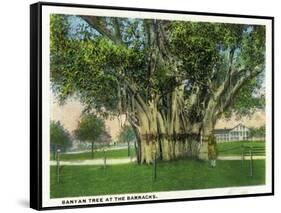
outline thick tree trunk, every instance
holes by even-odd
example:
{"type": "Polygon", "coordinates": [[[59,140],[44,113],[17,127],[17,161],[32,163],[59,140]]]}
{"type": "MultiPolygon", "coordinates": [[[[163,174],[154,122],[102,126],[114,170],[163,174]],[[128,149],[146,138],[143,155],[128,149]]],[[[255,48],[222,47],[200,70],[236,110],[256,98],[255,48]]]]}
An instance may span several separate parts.
{"type": "Polygon", "coordinates": [[[140,144],[140,163],[145,163],[149,164],[153,162],[155,152],[158,156],[160,152],[160,148],[158,144],[157,120],[157,110],[156,105],[154,102],[150,102],[148,106],[146,107],[145,111],[141,112],[141,110],[139,110],[137,116],[139,123],[139,125],[137,129],[136,127],[139,136],[140,144]]]}
{"type": "Polygon", "coordinates": [[[146,163],[148,164],[153,163],[154,155],[158,153],[157,149],[158,149],[157,145],[157,141],[153,139],[151,140],[143,139],[142,142],[142,148],[141,153],[142,151],[141,158],[141,164],[146,163]]]}
{"type": "Polygon", "coordinates": [[[217,104],[217,100],[216,102],[217,97],[211,99],[210,100],[207,107],[203,121],[202,134],[202,142],[200,148],[199,155],[199,159],[206,160],[214,160],[217,153],[215,148],[216,146],[216,142],[215,142],[213,133],[215,121],[216,119],[215,115],[215,111],[217,104]]]}
{"type": "Polygon", "coordinates": [[[186,153],[187,157],[192,158],[197,158],[199,153],[200,139],[200,135],[196,135],[192,134],[190,136],[185,139],[185,143],[184,152],[186,153]]]}
{"type": "Polygon", "coordinates": [[[209,139],[213,129],[213,118],[215,102],[213,104],[209,104],[206,114],[203,121],[193,124],[185,117],[184,110],[183,98],[184,92],[183,87],[179,87],[167,97],[169,106],[168,110],[160,112],[157,106],[157,101],[153,100],[145,105],[144,104],[136,103],[136,117],[138,122],[134,129],[138,139],[138,147],[139,153],[138,158],[138,162],[142,164],[146,163],[149,164],[153,162],[155,154],[165,161],[189,157],[190,158],[198,158],[206,160],[209,159],[209,139]],[[203,135],[202,143],[200,145],[200,136],[199,132],[202,127],[203,135]]]}
{"type": "Polygon", "coordinates": [[[208,160],[209,158],[208,152],[209,140],[211,134],[207,129],[207,131],[205,130],[202,135],[202,140],[200,145],[200,149],[198,154],[198,158],[202,160],[208,160]]]}
{"type": "MultiPolygon", "coordinates": [[[[166,161],[183,158],[196,158],[198,155],[199,144],[200,144],[198,139],[199,137],[190,136],[186,135],[182,135],[174,136],[175,137],[183,137],[179,139],[169,139],[165,138],[161,140],[161,147],[162,151],[161,155],[162,159],[166,161]]],[[[173,137],[168,137],[168,138],[172,138],[173,137]]]]}
{"type": "Polygon", "coordinates": [[[172,149],[171,140],[166,139],[168,138],[164,138],[160,140],[160,144],[161,144],[162,151],[161,155],[163,160],[168,161],[172,159],[172,155],[171,151],[172,149]]]}
{"type": "Polygon", "coordinates": [[[208,131],[204,131],[203,134],[202,139],[202,143],[200,149],[199,156],[198,154],[199,159],[204,160],[216,160],[217,156],[217,151],[216,146],[217,146],[215,138],[213,134],[212,130],[208,131]]]}
{"type": "Polygon", "coordinates": [[[199,135],[192,133],[191,128],[187,128],[186,125],[187,122],[183,123],[184,116],[181,114],[183,109],[182,99],[183,95],[183,87],[178,87],[169,97],[170,106],[167,114],[162,113],[159,111],[155,102],[151,101],[147,107],[146,111],[141,112],[139,109],[137,116],[139,123],[138,127],[138,131],[140,142],[140,163],[152,163],[154,158],[155,152],[162,160],[167,161],[188,157],[194,157],[198,155],[199,135]]]}

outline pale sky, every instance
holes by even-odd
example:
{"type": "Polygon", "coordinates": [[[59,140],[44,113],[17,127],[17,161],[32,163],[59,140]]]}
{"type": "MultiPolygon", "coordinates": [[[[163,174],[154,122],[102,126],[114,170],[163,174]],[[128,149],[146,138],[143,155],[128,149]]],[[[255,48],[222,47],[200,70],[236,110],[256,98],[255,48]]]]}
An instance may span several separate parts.
{"type": "MultiPolygon", "coordinates": [[[[78,125],[78,121],[80,120],[81,114],[83,110],[83,106],[82,105],[79,101],[75,100],[68,100],[65,104],[61,105],[56,101],[54,100],[54,96],[52,96],[50,111],[51,109],[50,117],[51,115],[51,120],[60,121],[61,123],[64,127],[66,129],[72,134],[75,129],[76,129],[78,125]]],[[[111,136],[113,140],[116,140],[121,128],[121,126],[120,122],[117,118],[112,120],[110,119],[105,120],[106,129],[111,136]]],[[[124,122],[124,117],[125,116],[121,117],[122,122],[124,122]]]]}

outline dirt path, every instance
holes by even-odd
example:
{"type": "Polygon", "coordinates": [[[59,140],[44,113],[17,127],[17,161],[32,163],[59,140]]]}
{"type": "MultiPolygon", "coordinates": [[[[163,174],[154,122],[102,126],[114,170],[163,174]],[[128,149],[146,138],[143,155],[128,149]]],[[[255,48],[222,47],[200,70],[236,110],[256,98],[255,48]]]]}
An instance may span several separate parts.
{"type": "MultiPolygon", "coordinates": [[[[104,164],[104,160],[101,158],[102,159],[84,160],[66,161],[60,161],[60,165],[74,165],[72,166],[78,165],[76,166],[83,165],[102,165],[104,164]]],[[[136,162],[136,158],[118,158],[114,159],[112,158],[106,160],[106,164],[109,165],[127,164],[129,163],[136,162]]],[[[241,160],[241,156],[220,156],[219,155],[218,160],[241,160]]],[[[265,156],[253,156],[253,160],[258,160],[265,159],[265,156]]],[[[250,157],[245,155],[244,160],[250,160],[250,157]]],[[[55,165],[58,163],[55,161],[51,161],[51,165],[55,165]]]]}
{"type": "MultiPolygon", "coordinates": [[[[85,160],[66,161],[60,161],[60,165],[103,165],[104,163],[104,159],[100,158],[102,159],[85,160]]],[[[136,158],[115,158],[117,159],[110,158],[112,159],[107,159],[106,162],[107,165],[126,164],[131,163],[136,161],[136,158]]],[[[58,163],[55,161],[51,161],[51,165],[55,165],[58,163]]]]}
{"type": "MultiPolygon", "coordinates": [[[[118,147],[110,147],[103,149],[104,148],[96,149],[94,150],[97,151],[101,151],[106,150],[104,151],[116,150],[120,150],[124,149],[127,150],[127,147],[125,146],[122,146],[118,147]]],[[[92,152],[88,150],[84,150],[82,151],[70,151],[63,153],[66,154],[78,154],[92,152]]]]}
{"type": "MultiPolygon", "coordinates": [[[[220,156],[219,155],[218,160],[242,160],[241,156],[220,156]]],[[[265,156],[253,156],[253,160],[260,160],[265,159],[265,156]]],[[[246,156],[245,155],[244,160],[250,160],[250,156],[246,156]]]]}

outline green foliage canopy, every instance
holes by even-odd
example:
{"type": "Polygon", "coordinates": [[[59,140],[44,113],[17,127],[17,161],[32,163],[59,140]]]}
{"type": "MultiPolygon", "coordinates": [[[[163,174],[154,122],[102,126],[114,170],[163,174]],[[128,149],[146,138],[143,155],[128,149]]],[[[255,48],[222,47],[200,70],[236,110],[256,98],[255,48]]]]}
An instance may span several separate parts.
{"type": "Polygon", "coordinates": [[[72,145],[72,141],[69,133],[68,132],[62,125],[59,121],[51,121],[50,126],[50,143],[53,145],[59,145],[63,147],[63,148],[67,148],[71,146],[72,145]]]}
{"type": "Polygon", "coordinates": [[[82,141],[88,142],[92,142],[98,139],[105,131],[105,124],[103,120],[95,115],[96,114],[86,114],[84,115],[83,115],[81,120],[78,125],[78,127],[75,131],[74,133],[77,138],[82,141]]]}
{"type": "Polygon", "coordinates": [[[90,109],[94,108],[99,113],[105,115],[109,113],[118,114],[122,111],[128,111],[128,103],[133,94],[138,94],[146,104],[155,97],[160,96],[161,110],[169,109],[169,103],[166,96],[178,86],[184,82],[185,86],[185,100],[190,99],[195,92],[199,91],[199,96],[197,104],[188,108],[190,117],[195,116],[197,120],[204,115],[204,111],[210,98],[224,82],[226,87],[220,96],[219,114],[231,111],[248,113],[251,108],[264,108],[264,96],[255,96],[257,88],[261,88],[264,70],[265,38],[265,27],[260,25],[223,24],[217,23],[191,22],[133,19],[128,18],[92,17],[72,17],[72,22],[67,15],[51,15],[51,77],[53,89],[60,99],[64,100],[68,97],[75,95],[90,109]],[[128,88],[135,90],[131,94],[127,93],[128,88]],[[72,27],[75,22],[79,23],[79,27],[72,27]]]}
{"type": "Polygon", "coordinates": [[[265,126],[262,126],[258,128],[251,128],[250,131],[250,136],[253,137],[262,138],[260,137],[265,137],[266,133],[266,131],[265,126]]]}
{"type": "Polygon", "coordinates": [[[121,130],[119,136],[118,135],[118,140],[121,142],[129,143],[137,139],[136,138],[136,137],[134,132],[131,126],[127,125],[125,125],[121,130]]]}

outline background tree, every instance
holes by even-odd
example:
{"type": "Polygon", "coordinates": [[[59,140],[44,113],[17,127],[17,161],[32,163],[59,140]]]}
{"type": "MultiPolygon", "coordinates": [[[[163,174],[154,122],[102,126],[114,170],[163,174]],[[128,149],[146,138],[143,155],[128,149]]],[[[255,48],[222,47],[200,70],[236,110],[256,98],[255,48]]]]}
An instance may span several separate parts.
{"type": "Polygon", "coordinates": [[[107,131],[103,131],[101,135],[99,136],[98,141],[99,141],[101,146],[104,147],[109,146],[112,141],[112,137],[111,136],[107,131]]]}
{"type": "Polygon", "coordinates": [[[74,133],[76,137],[76,138],[82,141],[89,142],[91,143],[91,153],[92,159],[94,156],[94,143],[105,131],[105,125],[103,119],[102,119],[98,117],[94,114],[86,114],[84,115],[83,115],[80,122],[79,121],[78,126],[74,133]]]}
{"type": "Polygon", "coordinates": [[[54,154],[54,158],[57,150],[59,148],[63,151],[64,151],[72,145],[72,141],[69,133],[68,132],[62,125],[59,121],[51,121],[50,126],[50,138],[51,148],[54,154]]]}
{"type": "Polygon", "coordinates": [[[124,126],[123,126],[119,134],[118,139],[119,141],[125,143],[123,142],[127,143],[128,149],[128,156],[130,156],[130,144],[131,142],[135,142],[136,141],[136,137],[134,131],[131,126],[127,125],[126,125],[124,126]]]}
{"type": "Polygon", "coordinates": [[[51,19],[51,78],[54,91],[62,101],[72,96],[76,96],[87,106],[86,110],[95,109],[101,116],[117,116],[125,114],[135,133],[139,146],[141,163],[151,163],[154,151],[164,160],[170,160],[186,156],[193,156],[202,159],[207,159],[216,153],[209,153],[208,150],[216,150],[213,143],[209,143],[212,137],[216,120],[225,113],[238,112],[243,111],[247,113],[258,107],[262,107],[263,101],[250,101],[263,98],[255,95],[261,86],[264,78],[265,59],[265,27],[261,25],[250,25],[215,23],[171,21],[142,19],[84,16],[75,16],[53,15],[51,19]]]}
{"type": "Polygon", "coordinates": [[[250,131],[250,137],[253,138],[257,138],[261,139],[262,137],[264,140],[266,133],[266,131],[265,126],[262,126],[258,128],[251,128],[250,131]]]}

